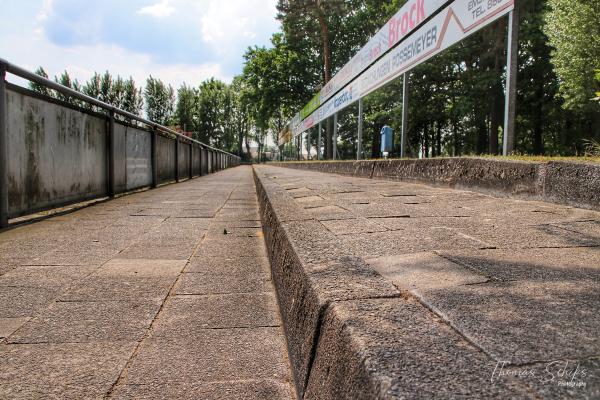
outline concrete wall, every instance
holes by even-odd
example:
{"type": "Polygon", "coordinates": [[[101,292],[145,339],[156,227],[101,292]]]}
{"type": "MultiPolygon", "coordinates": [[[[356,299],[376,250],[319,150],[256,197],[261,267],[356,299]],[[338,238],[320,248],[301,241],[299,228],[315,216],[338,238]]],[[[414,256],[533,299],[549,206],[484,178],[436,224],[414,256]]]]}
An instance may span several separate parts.
{"type": "Polygon", "coordinates": [[[475,190],[493,195],[540,200],[590,209],[600,210],[600,164],[577,162],[529,162],[480,158],[438,158],[415,160],[381,160],[324,162],[320,161],[276,163],[272,165],[368,178],[425,183],[440,186],[475,190]]]}
{"type": "MultiPolygon", "coordinates": [[[[104,197],[109,194],[109,155],[111,150],[114,158],[114,194],[153,186],[152,147],[152,132],[115,120],[113,142],[109,143],[109,121],[107,116],[40,95],[8,83],[6,96],[7,170],[0,173],[6,173],[8,190],[8,218],[14,218],[44,210],[82,201],[104,197]]],[[[176,167],[175,139],[158,134],[156,144],[156,154],[158,183],[175,182],[176,167]]],[[[179,164],[181,180],[189,178],[191,167],[193,176],[200,176],[202,166],[208,174],[208,152],[195,144],[180,143],[179,164]]]]}
{"type": "Polygon", "coordinates": [[[179,166],[180,179],[188,179],[190,176],[190,164],[191,160],[190,155],[190,144],[180,142],[179,166]]]}
{"type": "MultiPolygon", "coordinates": [[[[126,145],[126,189],[131,190],[151,186],[152,184],[152,154],[151,133],[140,129],[129,127],[125,127],[126,145]]],[[[121,127],[118,123],[116,127],[121,127]]]]}
{"type": "Polygon", "coordinates": [[[193,144],[192,149],[192,173],[194,177],[199,176],[200,174],[200,150],[199,146],[193,144]]]}
{"type": "Polygon", "coordinates": [[[209,173],[208,168],[208,150],[206,149],[201,149],[201,175],[206,175],[209,173]]]}
{"type": "Polygon", "coordinates": [[[175,166],[175,150],[176,141],[159,135],[157,138],[157,153],[158,175],[159,183],[165,183],[175,181],[175,173],[176,175],[175,166]]]}
{"type": "Polygon", "coordinates": [[[31,212],[65,204],[71,202],[103,196],[107,193],[107,160],[106,119],[52,103],[9,89],[7,89],[7,122],[8,162],[7,175],[9,198],[9,217],[14,218],[31,212]]]}

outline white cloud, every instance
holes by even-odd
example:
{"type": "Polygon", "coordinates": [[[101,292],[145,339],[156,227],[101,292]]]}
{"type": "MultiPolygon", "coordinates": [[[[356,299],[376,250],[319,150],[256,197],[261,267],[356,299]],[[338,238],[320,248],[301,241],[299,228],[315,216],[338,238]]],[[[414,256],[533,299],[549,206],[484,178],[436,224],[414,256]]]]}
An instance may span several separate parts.
{"type": "Polygon", "coordinates": [[[167,17],[173,14],[177,10],[171,4],[171,0],[161,0],[161,1],[152,5],[143,7],[137,12],[140,14],[145,14],[153,16],[159,18],[167,17]]]}
{"type": "MultiPolygon", "coordinates": [[[[52,78],[66,70],[81,82],[88,80],[94,71],[106,71],[126,77],[132,76],[141,86],[150,73],[177,88],[183,82],[196,86],[203,80],[213,77],[229,82],[234,75],[241,72],[244,52],[249,45],[268,45],[271,34],[279,29],[275,17],[277,0],[149,0],[130,2],[119,0],[105,0],[101,2],[78,2],[71,0],[28,0],[22,3],[9,1],[6,13],[10,18],[8,23],[0,25],[0,56],[31,71],[42,65],[52,78]],[[153,22],[152,18],[168,17],[160,21],[153,22]]],[[[12,82],[20,81],[13,76],[12,82]]]]}
{"type": "Polygon", "coordinates": [[[45,31],[44,32],[43,24],[49,17],[52,13],[53,7],[53,0],[43,0],[42,6],[37,14],[35,18],[35,25],[34,34],[40,36],[44,35],[45,31]]]}
{"type": "Polygon", "coordinates": [[[221,0],[210,0],[208,4],[201,13],[201,26],[203,40],[207,43],[213,45],[217,51],[226,51],[227,47],[239,42],[247,42],[251,41],[257,37],[258,33],[266,30],[270,32],[277,30],[277,23],[274,18],[276,11],[276,0],[245,0],[229,1],[229,7],[224,7],[221,0]]]}
{"type": "MultiPolygon", "coordinates": [[[[149,75],[156,77],[171,85],[176,89],[184,82],[190,85],[197,86],[201,81],[214,77],[230,83],[232,76],[227,75],[218,63],[205,63],[196,65],[186,64],[160,64],[153,61],[151,56],[130,51],[115,45],[106,45],[63,47],[57,46],[42,38],[35,38],[27,39],[8,36],[7,43],[19,40],[20,46],[11,50],[10,61],[31,71],[42,65],[51,78],[60,75],[64,70],[68,71],[72,78],[84,82],[88,80],[95,71],[101,73],[108,70],[114,75],[119,75],[125,78],[132,76],[138,85],[142,86],[149,75]]],[[[21,85],[26,84],[22,79],[9,75],[8,80],[21,85]]],[[[0,54],[6,50],[0,44],[0,54]]]]}

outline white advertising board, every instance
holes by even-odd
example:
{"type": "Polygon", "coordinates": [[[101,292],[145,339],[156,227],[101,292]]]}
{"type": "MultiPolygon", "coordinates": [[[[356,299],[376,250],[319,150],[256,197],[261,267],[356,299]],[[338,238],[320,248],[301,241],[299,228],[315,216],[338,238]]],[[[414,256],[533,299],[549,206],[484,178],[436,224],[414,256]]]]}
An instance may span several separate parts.
{"type": "Polygon", "coordinates": [[[418,65],[422,63],[511,11],[514,6],[514,0],[456,0],[441,12],[408,37],[333,97],[328,100],[307,118],[293,128],[294,135],[298,135],[316,124],[348,106],[360,98],[365,96],[418,65]]]}

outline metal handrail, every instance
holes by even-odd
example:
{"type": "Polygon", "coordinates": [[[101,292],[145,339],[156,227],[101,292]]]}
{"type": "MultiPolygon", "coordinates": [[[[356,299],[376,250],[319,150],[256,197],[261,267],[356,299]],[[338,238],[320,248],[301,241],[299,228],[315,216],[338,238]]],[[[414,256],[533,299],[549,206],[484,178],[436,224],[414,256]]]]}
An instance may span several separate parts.
{"type": "Polygon", "coordinates": [[[0,57],[0,65],[4,65],[7,72],[20,77],[55,90],[60,93],[86,102],[114,113],[139,122],[158,130],[181,137],[208,149],[230,155],[239,159],[240,157],[220,149],[215,148],[202,142],[196,140],[183,135],[178,132],[167,127],[111,105],[50,80],[11,63],[0,57]]]}

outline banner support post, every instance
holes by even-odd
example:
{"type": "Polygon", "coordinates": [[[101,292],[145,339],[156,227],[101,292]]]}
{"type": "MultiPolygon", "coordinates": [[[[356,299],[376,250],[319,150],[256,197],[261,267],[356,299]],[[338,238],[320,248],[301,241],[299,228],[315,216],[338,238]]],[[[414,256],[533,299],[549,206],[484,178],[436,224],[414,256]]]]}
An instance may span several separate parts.
{"type": "Polygon", "coordinates": [[[409,96],[409,87],[410,83],[409,78],[409,73],[405,72],[403,75],[403,89],[402,112],[401,140],[400,151],[400,158],[405,158],[406,137],[408,128],[409,96]]]}
{"type": "Polygon", "coordinates": [[[514,10],[510,11],[508,17],[508,31],[507,54],[507,71],[506,82],[505,105],[504,117],[503,138],[503,156],[508,156],[514,151],[515,141],[516,94],[517,86],[518,56],[519,19],[519,8],[518,3],[515,3],[514,10]]]}
{"type": "Polygon", "coordinates": [[[337,157],[337,144],[338,124],[338,114],[334,112],[334,125],[333,136],[332,140],[333,160],[335,161],[337,157]]]}
{"type": "Polygon", "coordinates": [[[363,101],[361,97],[359,100],[358,106],[359,110],[358,117],[358,124],[357,145],[357,160],[360,160],[362,157],[362,148],[363,114],[363,101]]]}
{"type": "Polygon", "coordinates": [[[317,160],[321,160],[321,136],[322,124],[320,121],[318,124],[318,130],[317,149],[317,160]]]}

